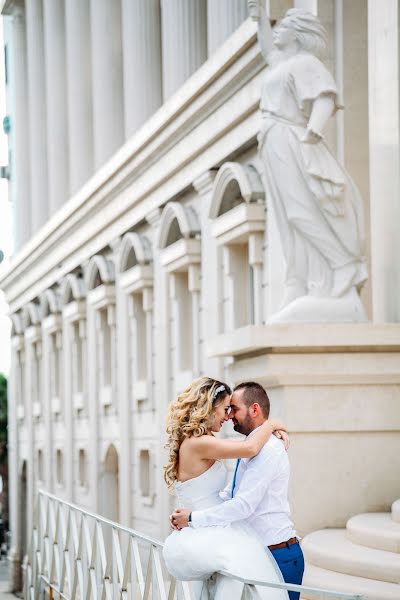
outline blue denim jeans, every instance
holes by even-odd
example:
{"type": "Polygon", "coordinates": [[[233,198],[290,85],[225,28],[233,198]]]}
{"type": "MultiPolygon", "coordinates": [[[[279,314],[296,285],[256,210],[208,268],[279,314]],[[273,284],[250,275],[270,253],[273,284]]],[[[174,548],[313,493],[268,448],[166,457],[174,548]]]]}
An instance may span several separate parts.
{"type": "MultiPolygon", "coordinates": [[[[286,583],[301,584],[304,571],[304,559],[300,544],[296,543],[285,547],[272,550],[271,552],[279,567],[282,573],[283,578],[286,583]]],[[[300,596],[298,592],[289,591],[289,600],[299,600],[300,596]]]]}

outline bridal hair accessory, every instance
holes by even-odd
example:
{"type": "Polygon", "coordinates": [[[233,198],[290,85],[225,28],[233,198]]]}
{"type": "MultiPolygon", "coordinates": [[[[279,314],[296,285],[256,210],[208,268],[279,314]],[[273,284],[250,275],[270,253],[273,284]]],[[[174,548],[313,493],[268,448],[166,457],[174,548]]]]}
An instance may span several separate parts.
{"type": "Polygon", "coordinates": [[[221,385],[217,387],[213,394],[212,399],[213,403],[214,402],[220,392],[225,391],[227,391],[226,390],[225,386],[221,384],[221,385]]]}

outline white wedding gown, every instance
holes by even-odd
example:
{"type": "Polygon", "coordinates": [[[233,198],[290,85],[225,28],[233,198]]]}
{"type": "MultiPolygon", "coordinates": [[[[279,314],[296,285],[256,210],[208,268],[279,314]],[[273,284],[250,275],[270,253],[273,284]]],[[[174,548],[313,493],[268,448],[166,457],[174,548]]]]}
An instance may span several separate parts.
{"type": "MultiPolygon", "coordinates": [[[[245,598],[251,600],[289,600],[285,590],[260,586],[245,585],[226,576],[217,575],[207,582],[214,573],[225,572],[248,580],[279,583],[283,582],[281,574],[270,552],[264,547],[252,528],[244,523],[237,523],[224,527],[220,526],[199,528],[185,528],[180,531],[173,531],[166,540],[163,552],[165,563],[170,574],[180,581],[198,581],[192,588],[193,600],[241,600],[243,592],[245,598]]],[[[178,506],[196,510],[206,509],[222,502],[218,492],[225,486],[227,471],[222,461],[216,461],[206,472],[185,482],[175,482],[175,490],[178,506]]]]}

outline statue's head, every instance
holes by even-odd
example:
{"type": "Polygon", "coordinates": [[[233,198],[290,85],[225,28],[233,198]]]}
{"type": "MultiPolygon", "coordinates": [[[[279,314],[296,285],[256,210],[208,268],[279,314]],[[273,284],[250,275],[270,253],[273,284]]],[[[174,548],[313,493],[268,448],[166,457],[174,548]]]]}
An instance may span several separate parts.
{"type": "Polygon", "coordinates": [[[321,59],[325,57],[327,46],[327,36],[325,28],[323,27],[318,18],[306,10],[293,8],[287,11],[286,15],[278,25],[274,28],[274,45],[283,50],[285,45],[292,43],[296,41],[300,50],[308,52],[316,56],[321,59]]]}

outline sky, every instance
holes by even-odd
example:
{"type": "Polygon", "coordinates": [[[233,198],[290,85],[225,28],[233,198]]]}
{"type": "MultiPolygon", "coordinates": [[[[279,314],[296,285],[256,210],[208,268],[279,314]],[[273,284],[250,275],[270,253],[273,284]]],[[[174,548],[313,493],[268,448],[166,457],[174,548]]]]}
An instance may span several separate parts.
{"type": "MultiPolygon", "coordinates": [[[[8,199],[8,181],[0,178],[0,248],[4,253],[5,257],[3,261],[2,266],[10,260],[12,249],[12,240],[11,231],[12,227],[11,218],[11,208],[8,199]]],[[[3,130],[3,120],[6,114],[5,97],[4,51],[3,34],[3,20],[0,16],[0,165],[8,165],[8,159],[7,138],[3,130]]],[[[10,321],[7,315],[7,307],[3,293],[0,289],[0,372],[8,376],[10,364],[10,321]]]]}

